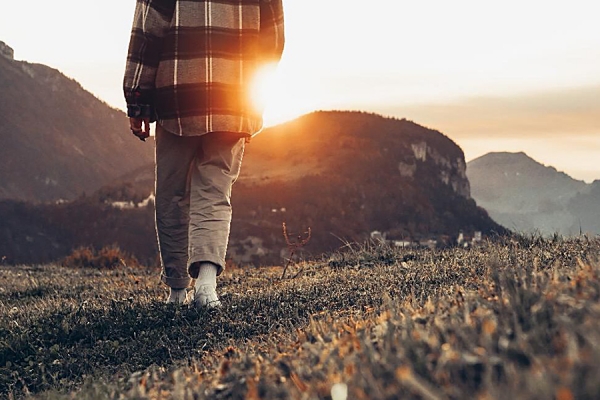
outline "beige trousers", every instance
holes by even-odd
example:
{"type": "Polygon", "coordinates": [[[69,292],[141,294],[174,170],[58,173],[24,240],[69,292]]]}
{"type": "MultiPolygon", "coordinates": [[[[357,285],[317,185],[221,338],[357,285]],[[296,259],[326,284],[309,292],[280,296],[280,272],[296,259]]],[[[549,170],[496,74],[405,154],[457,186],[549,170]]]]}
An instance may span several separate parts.
{"type": "Polygon", "coordinates": [[[173,288],[187,288],[192,279],[197,277],[198,271],[189,270],[192,264],[198,262],[212,262],[218,266],[218,275],[223,271],[230,230],[232,211],[230,202],[232,186],[239,175],[244,151],[245,140],[237,134],[222,132],[209,133],[201,136],[178,136],[167,131],[157,124],[156,135],[156,185],[155,190],[156,226],[162,270],[161,279],[164,283],[173,288]]]}

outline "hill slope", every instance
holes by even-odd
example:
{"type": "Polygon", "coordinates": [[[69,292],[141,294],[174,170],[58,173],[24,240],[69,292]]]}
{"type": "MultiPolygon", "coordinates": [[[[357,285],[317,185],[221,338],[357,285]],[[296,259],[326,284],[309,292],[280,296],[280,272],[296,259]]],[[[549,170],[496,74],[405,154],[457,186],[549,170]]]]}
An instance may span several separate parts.
{"type": "Polygon", "coordinates": [[[478,230],[486,233],[504,231],[471,199],[463,152],[455,143],[441,133],[418,125],[410,121],[385,118],[377,115],[354,112],[316,112],[293,121],[267,130],[255,138],[248,148],[241,176],[234,191],[234,214],[231,251],[234,255],[241,239],[249,237],[262,237],[266,249],[286,247],[280,235],[283,221],[296,232],[312,227],[313,242],[308,248],[318,252],[341,246],[345,240],[361,242],[373,231],[380,231],[390,239],[415,240],[432,238],[452,242],[461,229],[468,235],[478,230]],[[264,232],[270,232],[265,240],[264,232]]]}
{"type": "Polygon", "coordinates": [[[581,231],[600,234],[600,205],[594,184],[589,185],[582,181],[578,181],[550,166],[546,166],[532,159],[524,153],[489,153],[468,163],[467,175],[471,183],[473,197],[479,205],[486,209],[494,220],[507,227],[522,232],[539,232],[543,234],[577,234],[581,231]]]}
{"type": "MultiPolygon", "coordinates": [[[[348,242],[364,242],[372,231],[380,231],[390,240],[416,241],[434,239],[441,245],[454,243],[459,231],[469,235],[478,230],[486,234],[506,232],[471,200],[462,149],[444,135],[411,122],[356,112],[317,112],[264,131],[247,146],[242,174],[233,192],[233,216],[229,255],[236,263],[279,264],[286,255],[287,245],[282,233],[282,223],[286,223],[292,239],[311,227],[313,237],[304,250],[314,255],[334,250],[348,242]]],[[[70,204],[41,207],[27,207],[0,203],[0,212],[7,214],[4,231],[0,230],[0,241],[13,247],[0,249],[10,262],[39,262],[68,253],[73,246],[86,245],[102,246],[113,243],[145,260],[151,259],[155,251],[151,209],[117,210],[105,204],[115,201],[141,201],[153,190],[153,167],[148,163],[95,193],[70,204]],[[69,216],[86,214],[95,217],[90,222],[69,216]],[[88,223],[93,223],[93,229],[84,229],[88,223]]]]}
{"type": "Polygon", "coordinates": [[[129,398],[134,399],[346,399],[332,394],[336,386],[355,400],[424,399],[599,399],[600,391],[600,320],[597,313],[600,294],[600,240],[521,240],[494,241],[479,249],[409,250],[380,246],[337,253],[325,261],[303,265],[303,273],[293,279],[280,279],[281,268],[231,268],[220,275],[218,290],[223,306],[220,310],[198,310],[164,304],[166,288],[157,284],[158,270],[117,266],[114,270],[45,266],[0,267],[3,285],[0,291],[0,397],[13,398],[73,399],[129,398]]]}
{"type": "Polygon", "coordinates": [[[127,119],[123,112],[111,108],[86,91],[76,82],[66,77],[58,71],[43,65],[16,61],[7,54],[0,57],[0,137],[0,199],[15,199],[29,201],[54,201],[60,199],[72,199],[84,192],[92,192],[130,170],[152,162],[153,148],[151,144],[142,145],[136,138],[129,134],[127,119]]]}

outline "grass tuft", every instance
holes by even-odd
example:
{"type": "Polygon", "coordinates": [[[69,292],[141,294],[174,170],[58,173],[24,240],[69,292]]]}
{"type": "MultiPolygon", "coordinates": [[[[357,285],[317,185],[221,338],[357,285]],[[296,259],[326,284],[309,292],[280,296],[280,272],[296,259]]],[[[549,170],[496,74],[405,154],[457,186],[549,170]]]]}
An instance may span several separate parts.
{"type": "Polygon", "coordinates": [[[79,247],[61,261],[60,265],[65,268],[80,268],[103,269],[117,269],[125,267],[140,267],[138,260],[133,256],[122,251],[116,246],[105,247],[96,252],[93,248],[87,247],[79,247]]]}

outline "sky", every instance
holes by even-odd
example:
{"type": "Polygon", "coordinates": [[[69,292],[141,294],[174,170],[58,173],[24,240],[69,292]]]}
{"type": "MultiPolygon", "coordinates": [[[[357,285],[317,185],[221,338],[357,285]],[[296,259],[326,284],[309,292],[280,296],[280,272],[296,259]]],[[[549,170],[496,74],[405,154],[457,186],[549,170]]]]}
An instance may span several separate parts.
{"type": "MultiPolygon", "coordinates": [[[[268,124],[275,124],[314,110],[362,110],[410,120],[445,133],[464,149],[467,161],[491,151],[524,151],[538,161],[589,182],[600,178],[600,164],[596,160],[600,152],[600,25],[597,21],[600,10],[597,0],[506,0],[499,2],[476,0],[427,0],[411,1],[389,0],[283,0],[286,16],[286,48],[281,62],[266,88],[268,103],[265,118],[268,124]]],[[[135,0],[62,0],[57,2],[30,0],[0,4],[0,39],[15,49],[15,59],[46,64],[59,70],[114,107],[124,109],[121,84],[135,0]]]]}

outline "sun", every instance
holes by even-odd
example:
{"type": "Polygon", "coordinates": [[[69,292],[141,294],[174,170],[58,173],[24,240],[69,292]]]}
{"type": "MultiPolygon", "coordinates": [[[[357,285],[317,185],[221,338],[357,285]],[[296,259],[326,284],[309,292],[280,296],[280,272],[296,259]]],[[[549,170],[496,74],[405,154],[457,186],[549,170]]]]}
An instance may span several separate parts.
{"type": "Polygon", "coordinates": [[[286,85],[286,78],[276,64],[274,63],[265,66],[256,73],[252,86],[252,95],[253,101],[259,110],[263,110],[263,121],[265,127],[271,126],[291,120],[301,115],[307,111],[299,99],[295,98],[289,89],[289,85],[286,85]]]}

